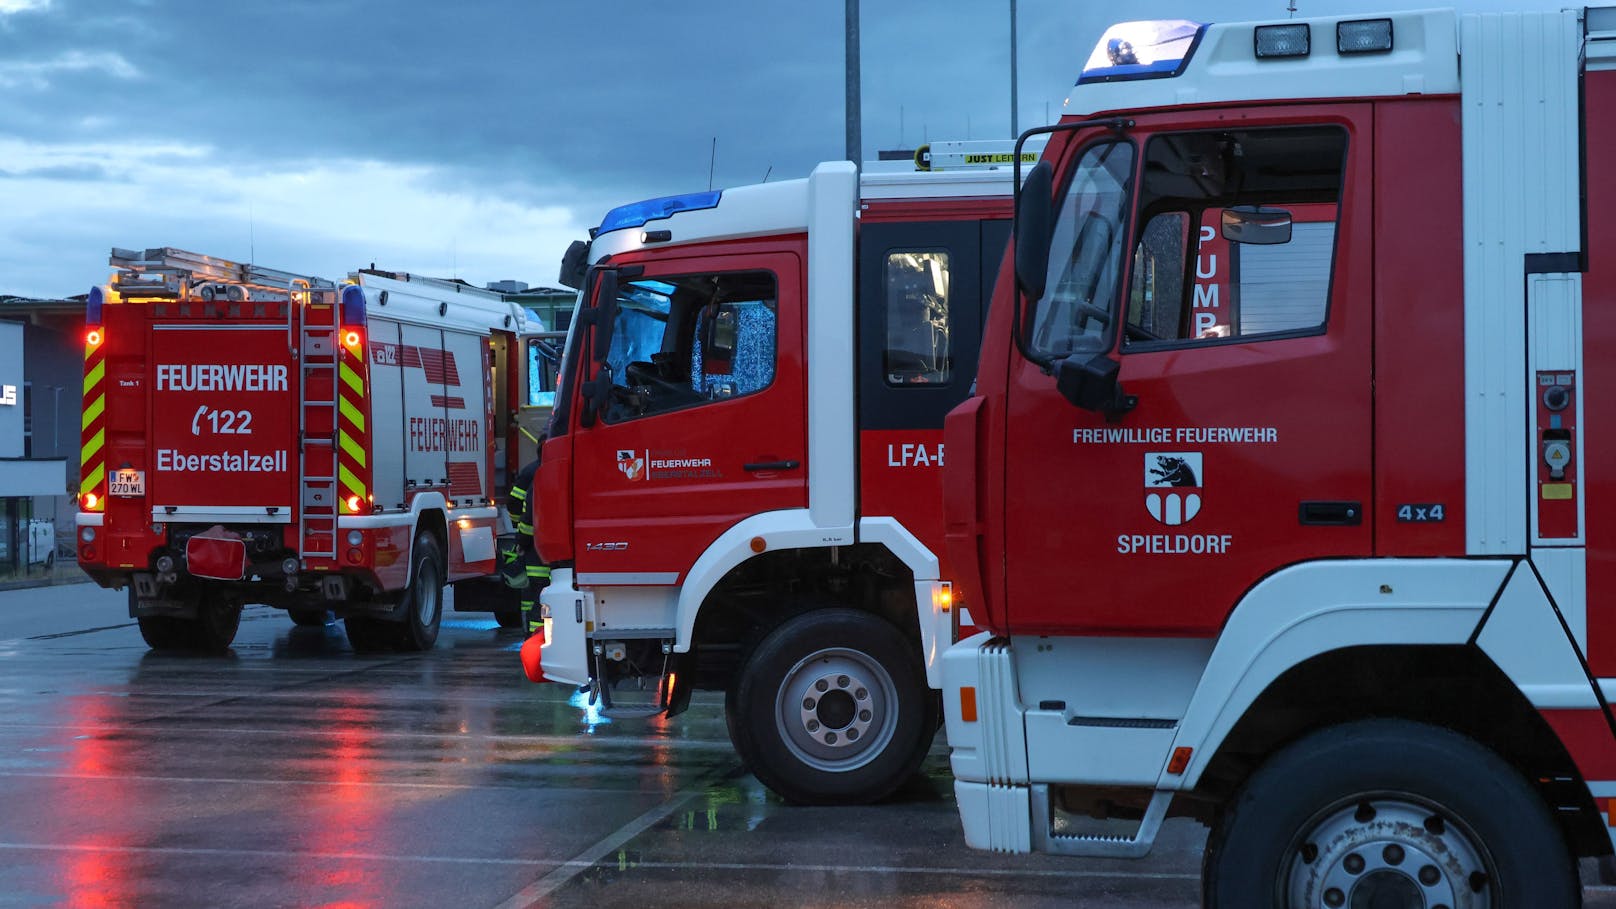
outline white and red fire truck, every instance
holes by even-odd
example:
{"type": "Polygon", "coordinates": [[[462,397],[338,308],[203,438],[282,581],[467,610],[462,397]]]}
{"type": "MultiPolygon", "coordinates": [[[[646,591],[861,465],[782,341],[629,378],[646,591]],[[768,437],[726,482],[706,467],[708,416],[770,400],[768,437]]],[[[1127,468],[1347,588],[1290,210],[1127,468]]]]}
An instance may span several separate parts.
{"type": "Polygon", "coordinates": [[[87,302],[81,484],[77,531],[78,562],[100,585],[129,589],[129,609],[150,646],[219,650],[231,644],[244,601],[286,608],[298,624],[324,624],[329,609],[342,618],[354,649],[429,649],[438,635],[445,584],[479,584],[495,573],[496,535],[508,521],[495,500],[501,477],[516,469],[524,364],[518,348],[524,313],[500,295],[455,282],[365,268],[342,284],[167,248],[113,251],[111,283],[92,289],[87,302]]]}
{"type": "Polygon", "coordinates": [[[758,778],[785,797],[802,802],[859,802],[884,797],[913,772],[934,735],[939,715],[931,678],[937,655],[954,640],[953,617],[922,624],[947,589],[940,579],[942,418],[965,397],[974,371],[982,309],[1008,238],[1011,169],[958,167],[971,148],[940,145],[932,149],[932,173],[856,172],[852,163],[822,164],[806,179],[652,200],[614,209],[595,232],[586,260],[591,264],[539,476],[538,552],[554,569],[541,601],[545,630],[523,649],[528,676],[594,686],[608,713],[678,712],[694,688],[724,690],[731,738],[758,778]],[[633,706],[612,700],[614,686],[631,679],[655,679],[656,703],[633,706]]]}
{"type": "Polygon", "coordinates": [[[1210,824],[1203,885],[1208,906],[1570,906],[1580,904],[1576,857],[1610,855],[1616,823],[1616,527],[1616,475],[1598,465],[1615,440],[1616,262],[1616,8],[1516,14],[1401,13],[1240,24],[1130,23],[1107,32],[1082,76],[1018,198],[1014,246],[987,320],[975,394],[946,419],[945,521],[957,586],[982,631],[942,657],[944,715],[967,842],[978,848],[1091,856],[1142,856],[1167,816],[1190,815],[1210,824]]]}

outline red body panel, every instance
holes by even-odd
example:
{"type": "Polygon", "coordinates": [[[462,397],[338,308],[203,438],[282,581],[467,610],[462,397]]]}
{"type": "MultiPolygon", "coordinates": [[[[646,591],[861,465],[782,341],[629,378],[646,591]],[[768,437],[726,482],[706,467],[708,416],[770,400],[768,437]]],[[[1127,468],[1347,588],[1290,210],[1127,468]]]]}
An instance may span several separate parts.
{"type": "MultiPolygon", "coordinates": [[[[644,258],[644,277],[712,272],[767,270],[775,275],[777,299],[775,373],[771,384],[756,393],[611,424],[603,420],[573,433],[572,472],[576,570],[581,574],[608,572],[682,577],[719,535],[745,517],[775,510],[806,507],[808,474],[806,417],[804,275],[806,236],[714,244],[679,251],[681,255],[622,256],[620,265],[644,258]],[[797,461],[794,470],[747,471],[746,463],[797,461]],[[638,471],[623,467],[638,462],[638,471]]],[[[581,339],[587,363],[593,339],[581,339]]]]}
{"type": "MultiPolygon", "coordinates": [[[[944,453],[943,432],[937,429],[865,430],[859,432],[860,514],[895,517],[929,549],[944,559],[941,482],[944,453]]],[[[943,577],[951,576],[945,567],[943,577]]]]}
{"type": "Polygon", "coordinates": [[[486,528],[486,539],[491,540],[495,537],[495,521],[494,517],[478,518],[453,518],[451,512],[451,519],[448,525],[447,580],[451,582],[492,575],[497,571],[497,560],[493,556],[478,560],[468,560],[462,540],[462,530],[480,533],[486,528]]]}
{"type": "MultiPolygon", "coordinates": [[[[1116,422],[1066,403],[1039,366],[1021,359],[1013,363],[1006,415],[1006,553],[1010,628],[1016,632],[1211,636],[1247,589],[1277,567],[1314,558],[1370,554],[1373,524],[1298,527],[1298,509],[1306,501],[1353,502],[1361,509],[1371,495],[1372,110],[1367,104],[1241,112],[1241,126],[1328,122],[1347,126],[1351,132],[1326,335],[1126,352],[1118,350],[1123,388],[1140,399],[1137,408],[1116,422]],[[1202,465],[1194,485],[1166,492],[1156,508],[1145,490],[1153,459],[1164,454],[1202,465]]],[[[1152,131],[1205,128],[1205,119],[1171,114],[1139,118],[1134,140],[1142,147],[1152,131]]]]}
{"type": "Polygon", "coordinates": [[[152,506],[273,507],[291,512],[295,497],[297,383],[283,326],[234,324],[215,328],[205,323],[168,323],[152,326],[149,398],[151,413],[147,498],[152,506]]]}
{"type": "Polygon", "coordinates": [[[535,547],[542,560],[552,564],[571,561],[574,556],[572,510],[573,496],[571,462],[574,435],[569,434],[550,438],[544,443],[540,466],[536,473],[535,484],[537,500],[544,503],[543,508],[536,510],[535,547]]]}
{"type": "Polygon", "coordinates": [[[1459,100],[1448,97],[1377,102],[1375,106],[1375,342],[1375,465],[1375,552],[1384,556],[1462,556],[1465,551],[1464,313],[1459,100]],[[1404,505],[1443,504],[1445,520],[1417,522],[1397,518],[1404,505]],[[1456,162],[1453,166],[1429,167],[1429,161],[1456,162]],[[1409,148],[1422,149],[1418,158],[1408,155],[1409,148]]]}
{"type": "Polygon", "coordinates": [[[1541,714],[1555,732],[1569,753],[1586,781],[1616,781],[1616,748],[1612,748],[1612,729],[1604,711],[1597,709],[1543,709],[1541,714]]]}
{"type": "MultiPolygon", "coordinates": [[[[1583,277],[1583,342],[1585,351],[1616,351],[1616,211],[1609,204],[1587,204],[1587,271],[1583,277]]],[[[1595,677],[1616,677],[1616,546],[1590,546],[1587,551],[1587,657],[1595,677]]],[[[1616,395],[1591,393],[1596,389],[1616,389],[1616,357],[1588,356],[1584,358],[1582,383],[1585,391],[1583,422],[1584,450],[1592,461],[1596,452],[1616,451],[1616,395]]],[[[1606,115],[1585,118],[1586,195],[1589,200],[1616,200],[1616,165],[1607,152],[1616,141],[1616,119],[1606,115]]],[[[1582,478],[1588,540],[1616,539],[1616,475],[1607,470],[1591,470],[1582,478]]],[[[1584,83],[1586,111],[1610,111],[1616,108],[1616,71],[1587,72],[1584,83]]]]}

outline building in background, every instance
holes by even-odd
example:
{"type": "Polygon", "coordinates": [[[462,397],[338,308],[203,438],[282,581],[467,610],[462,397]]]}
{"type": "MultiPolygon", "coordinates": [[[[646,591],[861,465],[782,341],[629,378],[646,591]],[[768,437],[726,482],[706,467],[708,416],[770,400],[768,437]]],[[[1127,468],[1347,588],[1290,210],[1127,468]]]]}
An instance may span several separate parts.
{"type": "Polygon", "coordinates": [[[547,287],[531,287],[524,282],[507,280],[488,283],[487,289],[504,294],[507,300],[517,303],[531,314],[537,316],[542,327],[537,330],[550,331],[566,331],[569,325],[576,300],[577,292],[571,289],[547,287]]]}
{"type": "MultiPolygon", "coordinates": [[[[68,362],[47,349],[62,345],[52,330],[32,323],[30,313],[10,308],[14,298],[0,298],[0,583],[32,577],[49,578],[59,551],[71,551],[73,500],[68,487],[69,461],[76,465],[79,445],[77,416],[80,411],[81,355],[73,356],[77,346],[67,341],[68,362]],[[72,421],[72,431],[63,433],[62,417],[72,421]]],[[[82,323],[82,304],[76,306],[82,323]]]]}

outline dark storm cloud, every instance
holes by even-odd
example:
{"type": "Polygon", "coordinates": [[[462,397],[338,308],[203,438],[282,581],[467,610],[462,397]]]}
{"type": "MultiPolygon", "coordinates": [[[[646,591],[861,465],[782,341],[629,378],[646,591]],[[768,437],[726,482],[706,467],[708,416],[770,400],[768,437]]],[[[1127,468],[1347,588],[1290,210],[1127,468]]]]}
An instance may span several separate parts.
{"type": "MultiPolygon", "coordinates": [[[[711,162],[719,185],[802,176],[819,160],[842,157],[843,145],[843,4],[834,2],[568,3],[303,2],[246,3],[154,2],[141,8],[110,0],[58,0],[49,10],[15,15],[0,36],[0,58],[36,65],[48,85],[6,93],[0,104],[10,134],[59,141],[141,138],[209,144],[224,162],[342,157],[440,165],[475,184],[575,193],[577,204],[606,205],[636,197],[705,188],[711,162]],[[92,49],[128,66],[50,70],[50,62],[92,49]]],[[[891,2],[864,3],[864,89],[867,150],[931,138],[1007,136],[1007,15],[998,5],[891,2]]],[[[1051,4],[1027,0],[1022,19],[1038,34],[1051,4]]]]}

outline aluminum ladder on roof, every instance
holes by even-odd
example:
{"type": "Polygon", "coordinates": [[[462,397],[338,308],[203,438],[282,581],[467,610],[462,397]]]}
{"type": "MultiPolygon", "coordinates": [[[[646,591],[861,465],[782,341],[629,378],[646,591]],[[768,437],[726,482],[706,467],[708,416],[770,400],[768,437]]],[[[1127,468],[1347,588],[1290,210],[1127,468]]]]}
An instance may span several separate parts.
{"type": "Polygon", "coordinates": [[[305,569],[310,559],[336,560],[339,546],[337,519],[340,512],[337,448],[338,371],[340,359],[338,294],[334,287],[313,287],[296,277],[287,286],[293,302],[288,322],[297,340],[293,352],[298,361],[300,466],[298,479],[299,499],[299,553],[305,569]]]}
{"type": "Polygon", "coordinates": [[[117,248],[111,250],[109,264],[118,270],[110,283],[119,294],[179,298],[191,296],[193,290],[205,300],[212,300],[217,293],[243,301],[288,300],[294,286],[323,289],[336,287],[329,280],[220,258],[170,247],[158,247],[139,251],[117,248]]]}

